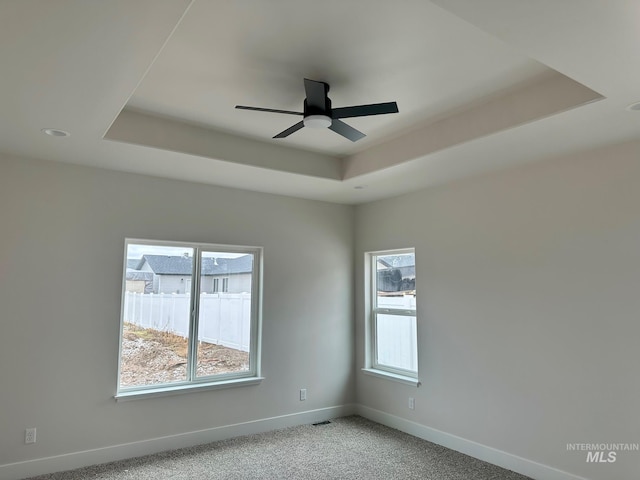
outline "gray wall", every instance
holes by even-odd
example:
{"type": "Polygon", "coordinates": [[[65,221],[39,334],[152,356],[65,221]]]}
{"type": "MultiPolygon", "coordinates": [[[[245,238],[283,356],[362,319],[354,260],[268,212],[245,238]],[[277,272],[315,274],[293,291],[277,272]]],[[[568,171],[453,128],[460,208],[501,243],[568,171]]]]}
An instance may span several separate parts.
{"type": "Polygon", "coordinates": [[[566,452],[566,443],[638,442],[640,393],[637,369],[637,347],[640,336],[640,144],[634,143],[574,157],[486,175],[355,208],[336,205],[66,165],[20,159],[0,158],[0,452],[0,465],[354,402],[587,478],[634,478],[638,464],[638,453],[620,454],[615,464],[586,464],[584,452],[566,452]],[[262,385],[121,403],[114,402],[124,237],[264,246],[265,271],[263,361],[265,380],[262,385]],[[358,373],[363,363],[363,261],[364,251],[415,246],[417,261],[419,363],[422,386],[418,389],[358,373]],[[23,445],[24,427],[38,426],[38,444],[23,445]],[[354,243],[356,323],[352,322],[354,243]],[[298,389],[307,387],[308,401],[298,402],[298,389]],[[407,409],[407,397],[416,397],[416,410],[407,409]],[[160,210],[168,194],[175,200],[160,210]]]}
{"type": "Polygon", "coordinates": [[[566,443],[640,442],[638,351],[640,333],[640,149],[637,143],[487,175],[358,207],[356,211],[356,310],[357,368],[364,365],[363,258],[366,251],[405,247],[416,247],[419,376],[423,386],[415,388],[357,373],[357,397],[359,403],[475,442],[592,479],[637,478],[640,453],[619,453],[615,464],[586,464],[586,452],[566,452],[566,443]],[[416,397],[415,411],[407,409],[408,396],[416,397]]]}
{"type": "Polygon", "coordinates": [[[353,207],[343,206],[60,164],[2,157],[0,161],[0,446],[0,464],[81,451],[355,402],[353,372],[353,207]],[[115,403],[124,237],[264,246],[263,374],[266,378],[261,385],[115,403]],[[39,439],[35,445],[24,446],[24,428],[36,425],[39,439]],[[307,402],[299,402],[299,388],[307,388],[307,402]]]}

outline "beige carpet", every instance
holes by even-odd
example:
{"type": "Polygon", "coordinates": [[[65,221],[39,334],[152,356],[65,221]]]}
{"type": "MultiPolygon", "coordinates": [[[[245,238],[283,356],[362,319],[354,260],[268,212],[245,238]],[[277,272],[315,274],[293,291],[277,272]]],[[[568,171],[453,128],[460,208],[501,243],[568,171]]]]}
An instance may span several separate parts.
{"type": "Polygon", "coordinates": [[[333,419],[329,424],[315,426],[307,425],[253,435],[117,462],[65,472],[33,477],[33,480],[115,480],[272,479],[354,479],[489,480],[526,480],[526,477],[356,416],[333,419]]]}

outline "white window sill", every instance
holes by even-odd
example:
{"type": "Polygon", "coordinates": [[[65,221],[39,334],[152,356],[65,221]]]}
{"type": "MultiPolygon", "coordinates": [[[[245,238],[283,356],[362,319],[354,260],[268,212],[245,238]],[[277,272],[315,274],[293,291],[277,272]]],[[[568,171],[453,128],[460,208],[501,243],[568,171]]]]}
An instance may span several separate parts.
{"type": "Polygon", "coordinates": [[[380,378],[383,378],[415,387],[419,387],[421,383],[417,378],[396,374],[380,370],[369,368],[362,368],[361,371],[366,374],[380,378]]]}
{"type": "Polygon", "coordinates": [[[114,397],[118,402],[125,401],[137,400],[145,398],[149,398],[167,396],[185,393],[227,388],[247,386],[260,384],[264,377],[249,377],[230,380],[202,383],[193,383],[187,384],[166,386],[141,390],[124,391],[117,394],[114,397]]]}

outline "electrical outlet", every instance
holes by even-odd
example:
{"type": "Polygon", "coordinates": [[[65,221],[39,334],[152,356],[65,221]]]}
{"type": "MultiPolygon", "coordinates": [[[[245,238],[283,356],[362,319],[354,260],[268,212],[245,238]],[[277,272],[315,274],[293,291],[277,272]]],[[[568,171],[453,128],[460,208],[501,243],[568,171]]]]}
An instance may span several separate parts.
{"type": "Polygon", "coordinates": [[[307,397],[307,390],[305,389],[301,389],[300,392],[300,401],[305,401],[307,397]]]}
{"type": "Polygon", "coordinates": [[[36,428],[27,428],[25,431],[25,444],[31,444],[36,443],[36,428]]]}
{"type": "Polygon", "coordinates": [[[409,397],[408,402],[408,408],[412,410],[416,409],[415,408],[415,399],[413,397],[409,397]]]}

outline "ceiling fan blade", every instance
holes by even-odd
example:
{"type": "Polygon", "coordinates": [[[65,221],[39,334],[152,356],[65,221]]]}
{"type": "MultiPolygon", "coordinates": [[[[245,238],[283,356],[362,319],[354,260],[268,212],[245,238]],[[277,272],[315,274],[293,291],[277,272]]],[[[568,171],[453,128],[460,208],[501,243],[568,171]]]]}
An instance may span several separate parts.
{"type": "Polygon", "coordinates": [[[354,142],[366,136],[366,135],[361,132],[338,119],[334,119],[331,126],[327,127],[331,130],[354,142]]]}
{"type": "Polygon", "coordinates": [[[264,108],[245,106],[240,105],[236,105],[235,109],[240,109],[247,110],[267,112],[276,113],[288,114],[297,115],[303,115],[303,113],[302,112],[298,112],[285,110],[281,110],[264,108]]]}
{"type": "Polygon", "coordinates": [[[311,80],[305,78],[304,82],[306,97],[306,101],[307,107],[313,110],[326,111],[328,88],[328,84],[322,82],[311,80]]]}
{"type": "Polygon", "coordinates": [[[303,121],[301,121],[285,130],[273,137],[274,138],[284,138],[297,131],[301,129],[304,125],[303,121]]]}
{"type": "Polygon", "coordinates": [[[356,117],[395,113],[399,112],[396,101],[383,103],[336,108],[332,109],[332,118],[335,119],[356,117]]]}

